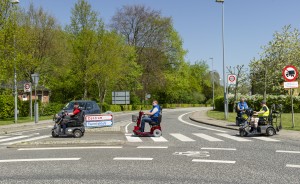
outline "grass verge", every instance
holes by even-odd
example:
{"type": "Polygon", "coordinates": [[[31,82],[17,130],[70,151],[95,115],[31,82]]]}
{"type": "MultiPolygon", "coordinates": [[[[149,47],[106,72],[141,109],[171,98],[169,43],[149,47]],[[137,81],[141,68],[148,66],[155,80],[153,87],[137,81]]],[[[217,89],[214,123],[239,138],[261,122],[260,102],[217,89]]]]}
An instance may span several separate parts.
{"type": "MultiPolygon", "coordinates": [[[[18,117],[17,123],[23,123],[34,122],[34,117],[32,117],[32,119],[29,117],[18,117]]],[[[0,126],[3,125],[7,125],[14,124],[14,118],[10,118],[6,119],[1,119],[0,122],[0,126]]],[[[48,120],[53,118],[53,116],[41,116],[40,115],[39,120],[48,120]]]]}
{"type": "MultiPolygon", "coordinates": [[[[294,116],[294,128],[292,128],[292,114],[290,113],[283,113],[281,116],[281,120],[283,129],[290,130],[300,131],[300,113],[295,113],[294,116]]],[[[220,120],[225,120],[224,114],[225,113],[221,111],[217,111],[211,110],[212,111],[208,111],[208,117],[209,117],[220,120]]],[[[237,114],[233,112],[229,112],[228,115],[228,119],[227,121],[231,122],[235,122],[236,115],[237,114]]],[[[280,118],[278,116],[277,121],[278,126],[280,122],[280,118]]],[[[274,122],[276,122],[276,118],[274,118],[274,122]]]]}

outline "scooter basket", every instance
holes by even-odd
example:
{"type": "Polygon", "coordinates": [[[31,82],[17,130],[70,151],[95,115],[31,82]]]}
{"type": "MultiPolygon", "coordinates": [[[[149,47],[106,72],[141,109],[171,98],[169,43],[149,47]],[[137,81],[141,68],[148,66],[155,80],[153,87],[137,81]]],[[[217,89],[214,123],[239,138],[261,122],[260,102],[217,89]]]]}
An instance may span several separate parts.
{"type": "Polygon", "coordinates": [[[138,118],[138,116],[136,115],[132,115],[132,122],[136,122],[138,118]]]}

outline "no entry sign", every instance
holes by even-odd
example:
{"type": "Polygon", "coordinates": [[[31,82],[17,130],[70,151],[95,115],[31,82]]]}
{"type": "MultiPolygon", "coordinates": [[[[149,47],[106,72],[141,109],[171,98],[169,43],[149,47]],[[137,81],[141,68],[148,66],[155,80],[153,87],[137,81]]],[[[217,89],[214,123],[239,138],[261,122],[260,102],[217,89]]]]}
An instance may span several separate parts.
{"type": "Polygon", "coordinates": [[[294,81],[296,80],[298,76],[298,72],[295,66],[291,65],[289,65],[285,67],[284,68],[282,72],[283,78],[284,76],[285,81],[289,82],[294,81]]]}
{"type": "Polygon", "coordinates": [[[230,74],[232,75],[228,75],[227,78],[227,83],[230,84],[236,84],[236,75],[230,74]]]}

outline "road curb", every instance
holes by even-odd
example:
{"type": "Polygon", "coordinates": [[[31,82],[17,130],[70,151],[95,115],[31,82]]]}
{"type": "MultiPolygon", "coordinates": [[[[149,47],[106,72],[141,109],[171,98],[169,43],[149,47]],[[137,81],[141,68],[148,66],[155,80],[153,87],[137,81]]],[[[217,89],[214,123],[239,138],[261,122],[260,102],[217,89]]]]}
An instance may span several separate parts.
{"type": "Polygon", "coordinates": [[[220,125],[210,123],[206,122],[205,122],[202,120],[195,119],[191,117],[189,117],[190,120],[200,123],[212,126],[223,128],[234,130],[238,130],[238,127],[231,127],[220,125]]]}

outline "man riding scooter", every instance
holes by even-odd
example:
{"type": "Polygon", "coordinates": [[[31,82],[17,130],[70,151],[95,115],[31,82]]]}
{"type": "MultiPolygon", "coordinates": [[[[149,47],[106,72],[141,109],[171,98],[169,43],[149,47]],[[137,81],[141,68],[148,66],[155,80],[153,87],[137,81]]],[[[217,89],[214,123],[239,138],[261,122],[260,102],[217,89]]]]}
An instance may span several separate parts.
{"type": "Polygon", "coordinates": [[[251,122],[254,129],[253,128],[252,133],[257,133],[257,129],[258,125],[260,122],[264,122],[265,120],[269,115],[270,114],[269,109],[266,104],[266,101],[262,101],[261,104],[262,107],[259,112],[254,111],[254,115],[258,117],[252,118],[251,122]]]}
{"type": "Polygon", "coordinates": [[[142,119],[141,126],[139,131],[142,132],[144,132],[145,125],[146,121],[147,123],[154,122],[158,122],[158,118],[160,114],[160,112],[161,110],[159,105],[158,104],[157,100],[154,100],[152,104],[153,106],[153,108],[149,111],[151,112],[144,112],[145,115],[148,115],[148,117],[143,117],[142,119]]]}
{"type": "Polygon", "coordinates": [[[78,120],[78,119],[77,115],[82,111],[79,109],[79,105],[78,102],[75,102],[74,104],[74,108],[72,113],[66,113],[66,117],[65,115],[63,122],[62,120],[63,131],[65,135],[65,132],[68,122],[70,122],[70,120],[78,120]]]}

